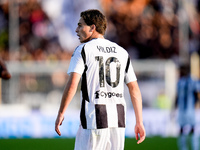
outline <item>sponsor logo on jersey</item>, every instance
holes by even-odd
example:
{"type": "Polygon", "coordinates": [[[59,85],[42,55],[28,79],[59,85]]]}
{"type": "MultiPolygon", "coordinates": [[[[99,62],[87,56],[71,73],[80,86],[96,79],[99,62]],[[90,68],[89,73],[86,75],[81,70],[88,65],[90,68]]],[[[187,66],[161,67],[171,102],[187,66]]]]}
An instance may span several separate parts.
{"type": "Polygon", "coordinates": [[[114,97],[121,98],[123,97],[123,94],[122,93],[108,92],[98,90],[98,91],[95,92],[95,99],[99,99],[100,97],[105,98],[110,98],[114,97]]]}

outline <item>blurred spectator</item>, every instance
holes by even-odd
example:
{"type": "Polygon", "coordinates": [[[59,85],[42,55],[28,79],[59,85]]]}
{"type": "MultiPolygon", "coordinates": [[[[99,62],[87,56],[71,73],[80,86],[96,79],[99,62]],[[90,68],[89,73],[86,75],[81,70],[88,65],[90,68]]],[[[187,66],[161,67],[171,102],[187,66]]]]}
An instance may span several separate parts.
{"type": "Polygon", "coordinates": [[[0,58],[0,78],[7,80],[11,78],[11,75],[7,69],[7,68],[3,60],[0,58]]]}
{"type": "Polygon", "coordinates": [[[187,140],[187,136],[190,134],[188,133],[192,134],[191,142],[192,144],[192,150],[199,150],[199,137],[197,133],[195,131],[195,105],[198,99],[198,93],[200,92],[199,83],[199,82],[194,79],[194,78],[190,76],[190,70],[188,65],[184,65],[180,67],[180,78],[177,85],[177,95],[176,106],[178,110],[178,122],[180,126],[180,136],[178,140],[178,145],[180,150],[186,150],[188,149],[187,140]],[[186,131],[187,127],[189,127],[189,132],[186,131]]]}
{"type": "Polygon", "coordinates": [[[8,35],[9,22],[8,18],[9,14],[9,1],[5,1],[0,4],[0,41],[0,53],[1,57],[8,61],[10,53],[12,53],[12,57],[14,55],[15,60],[21,60],[19,61],[30,60],[41,61],[41,60],[45,61],[60,60],[66,60],[70,59],[71,53],[64,49],[60,46],[56,32],[53,26],[48,17],[41,7],[40,1],[34,0],[24,1],[16,2],[19,9],[19,51],[9,52],[8,43],[9,38],[8,35]]]}
{"type": "Polygon", "coordinates": [[[163,13],[164,9],[164,4],[162,4],[162,1],[148,0],[134,0],[121,1],[116,3],[112,1],[102,0],[103,8],[107,14],[108,18],[115,26],[116,30],[116,34],[118,34],[119,39],[110,39],[117,42],[128,50],[130,54],[133,54],[132,57],[137,58],[170,58],[176,55],[178,51],[177,40],[178,36],[177,35],[177,16],[175,15],[176,7],[176,2],[172,2],[169,7],[171,11],[171,16],[167,18],[165,17],[165,13],[163,13]],[[113,4],[111,5],[106,5],[106,2],[113,4]]]}
{"type": "MultiPolygon", "coordinates": [[[[179,42],[180,38],[179,25],[180,20],[179,15],[180,7],[187,12],[189,25],[188,50],[190,54],[197,50],[200,54],[200,46],[199,42],[200,36],[200,21],[199,0],[193,1],[183,1],[183,5],[179,6],[178,0],[99,0],[99,1],[104,12],[107,17],[109,24],[106,36],[112,41],[116,42],[127,50],[132,58],[140,59],[144,59],[148,58],[153,59],[171,59],[175,60],[179,55],[179,42]]],[[[19,7],[19,36],[20,48],[18,52],[12,52],[16,59],[17,60],[46,60],[50,59],[56,60],[60,60],[60,57],[65,60],[70,59],[73,47],[77,42],[74,38],[75,34],[73,25],[77,18],[80,11],[83,9],[90,7],[98,7],[98,2],[87,0],[89,2],[85,6],[85,1],[81,0],[75,2],[73,1],[59,1],[57,2],[51,1],[26,0],[28,1],[21,1],[17,2],[19,7]],[[73,16],[72,20],[68,16],[73,16]],[[60,54],[64,55],[66,57],[62,57],[60,54]],[[52,44],[55,49],[51,48],[52,44]],[[57,51],[61,51],[58,54],[57,51]]],[[[7,0],[0,3],[0,54],[4,60],[9,59],[8,44],[8,26],[9,22],[8,18],[9,14],[9,1],[7,0]]]]}
{"type": "Polygon", "coordinates": [[[6,3],[2,5],[0,5],[0,52],[2,56],[3,54],[1,53],[5,53],[8,49],[8,4],[6,3]]]}
{"type": "Polygon", "coordinates": [[[180,36],[178,27],[179,23],[179,9],[177,8],[184,7],[181,9],[186,9],[188,16],[190,24],[189,28],[190,30],[191,38],[189,39],[190,49],[189,51],[198,51],[199,41],[199,37],[195,36],[199,29],[198,14],[196,10],[196,3],[189,1],[184,2],[183,6],[179,6],[178,0],[120,0],[115,1],[113,0],[101,0],[102,7],[111,25],[108,28],[107,38],[114,41],[118,43],[126,49],[127,49],[132,57],[140,59],[145,58],[171,59],[174,59],[179,56],[179,36],[180,36]]]}

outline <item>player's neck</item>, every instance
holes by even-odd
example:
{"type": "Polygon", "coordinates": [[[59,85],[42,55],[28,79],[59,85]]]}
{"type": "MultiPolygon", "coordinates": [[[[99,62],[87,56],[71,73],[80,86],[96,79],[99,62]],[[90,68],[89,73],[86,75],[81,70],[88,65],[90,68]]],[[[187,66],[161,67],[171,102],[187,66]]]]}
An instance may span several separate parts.
{"type": "Polygon", "coordinates": [[[104,36],[101,34],[97,32],[94,32],[91,36],[90,40],[99,38],[104,39],[104,36]]]}

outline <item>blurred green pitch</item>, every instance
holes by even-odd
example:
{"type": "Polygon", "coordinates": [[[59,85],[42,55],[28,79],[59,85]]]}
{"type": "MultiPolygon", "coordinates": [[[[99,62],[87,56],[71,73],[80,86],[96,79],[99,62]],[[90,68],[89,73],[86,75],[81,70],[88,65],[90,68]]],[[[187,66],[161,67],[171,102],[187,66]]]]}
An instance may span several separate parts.
{"type": "MultiPolygon", "coordinates": [[[[73,137],[72,139],[68,138],[58,138],[54,139],[0,139],[0,150],[73,150],[75,140],[73,137]]],[[[136,144],[136,140],[132,138],[126,138],[125,143],[125,150],[178,150],[177,145],[177,138],[167,137],[169,138],[155,137],[147,137],[143,143],[138,145],[136,144]]]]}

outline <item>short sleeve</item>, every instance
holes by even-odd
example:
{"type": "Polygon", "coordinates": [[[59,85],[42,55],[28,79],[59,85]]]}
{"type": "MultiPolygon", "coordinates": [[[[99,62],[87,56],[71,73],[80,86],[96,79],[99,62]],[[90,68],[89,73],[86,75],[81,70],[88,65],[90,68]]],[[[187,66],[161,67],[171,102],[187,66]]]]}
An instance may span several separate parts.
{"type": "Polygon", "coordinates": [[[70,72],[75,72],[81,75],[82,75],[82,74],[84,70],[84,64],[83,59],[81,53],[83,45],[81,45],[77,47],[74,52],[71,58],[69,67],[67,73],[68,74],[72,73],[70,72]]]}
{"type": "Polygon", "coordinates": [[[129,61],[128,67],[125,74],[125,83],[128,84],[130,82],[138,80],[137,79],[134,71],[132,65],[131,61],[129,61]]]}

